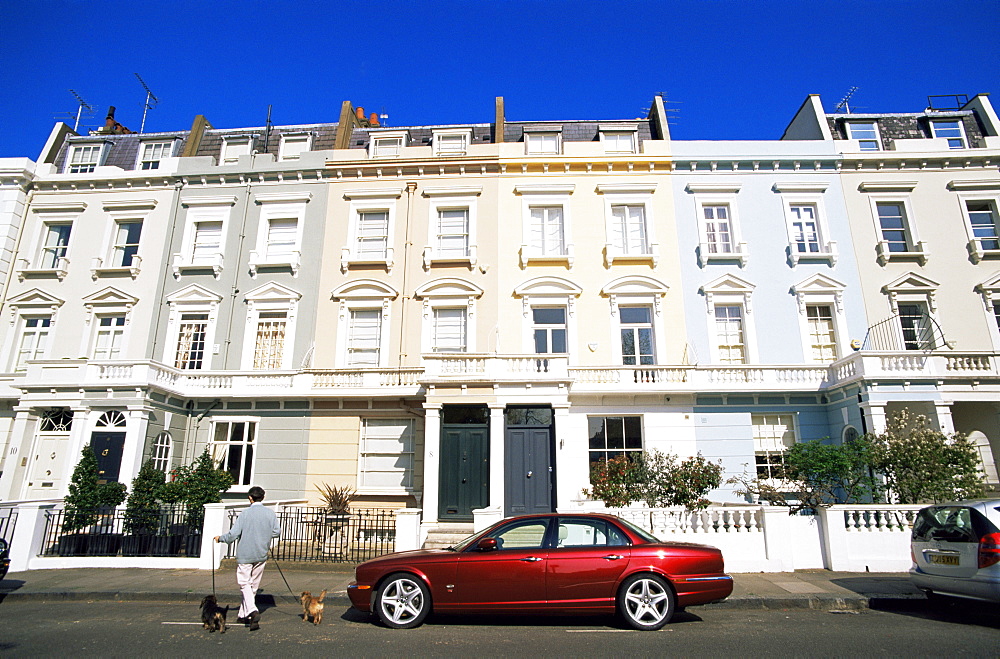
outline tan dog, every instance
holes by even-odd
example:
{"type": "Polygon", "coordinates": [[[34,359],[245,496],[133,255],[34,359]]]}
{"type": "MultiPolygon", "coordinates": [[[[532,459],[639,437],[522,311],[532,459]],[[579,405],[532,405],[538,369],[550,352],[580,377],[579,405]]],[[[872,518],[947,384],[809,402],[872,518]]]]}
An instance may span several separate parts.
{"type": "Polygon", "coordinates": [[[203,627],[211,632],[218,631],[225,634],[226,628],[226,615],[228,611],[228,606],[224,609],[219,607],[215,595],[209,595],[202,599],[201,606],[203,627]]]}
{"type": "Polygon", "coordinates": [[[308,622],[311,617],[315,625],[321,624],[324,607],[323,601],[327,590],[324,589],[318,597],[313,597],[310,591],[304,591],[301,595],[300,599],[303,607],[303,620],[308,622]]]}

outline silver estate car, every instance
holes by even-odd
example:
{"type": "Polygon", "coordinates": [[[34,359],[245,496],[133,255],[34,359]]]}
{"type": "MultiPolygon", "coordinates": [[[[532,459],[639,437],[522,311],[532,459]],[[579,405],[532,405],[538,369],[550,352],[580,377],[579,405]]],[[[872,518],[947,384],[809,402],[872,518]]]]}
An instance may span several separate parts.
{"type": "Polygon", "coordinates": [[[909,572],[912,582],[929,596],[940,594],[996,602],[1000,602],[1000,512],[1000,499],[944,503],[926,507],[919,512],[912,529],[911,542],[911,554],[914,565],[909,572]]]}

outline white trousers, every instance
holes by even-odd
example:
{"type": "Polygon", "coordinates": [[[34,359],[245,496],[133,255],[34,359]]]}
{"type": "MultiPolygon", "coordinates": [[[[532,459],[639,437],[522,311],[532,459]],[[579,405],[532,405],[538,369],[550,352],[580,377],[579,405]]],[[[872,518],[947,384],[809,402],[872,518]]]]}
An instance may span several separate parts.
{"type": "Polygon", "coordinates": [[[237,564],[237,582],[240,588],[242,596],[242,600],[238,615],[239,618],[245,618],[258,609],[255,602],[255,596],[261,581],[266,561],[256,562],[257,563],[237,564]]]}

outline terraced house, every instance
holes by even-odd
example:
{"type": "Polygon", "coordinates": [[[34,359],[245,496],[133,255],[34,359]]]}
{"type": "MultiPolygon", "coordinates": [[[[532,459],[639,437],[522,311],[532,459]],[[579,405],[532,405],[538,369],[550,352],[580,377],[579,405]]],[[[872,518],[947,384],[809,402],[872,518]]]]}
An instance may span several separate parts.
{"type": "MultiPolygon", "coordinates": [[[[624,120],[512,121],[498,97],[493,121],[458,125],[382,126],[346,101],[335,123],[217,130],[200,116],[187,131],[138,135],[115,129],[84,136],[57,126],[38,161],[0,160],[7,282],[3,299],[3,422],[6,426],[0,494],[3,499],[59,497],[84,444],[96,446],[106,478],[129,481],[145,458],[169,468],[208,449],[235,476],[234,496],[258,482],[274,497],[317,499],[316,486],[325,482],[356,486],[364,506],[420,509],[424,534],[471,525],[473,517],[588,507],[589,464],[619,453],[652,449],[721,460],[728,474],[778,475],[782,452],[795,441],[843,438],[884,427],[887,415],[904,406],[928,414],[941,429],[974,433],[991,483],[997,481],[993,450],[1000,450],[1000,247],[997,243],[999,123],[986,95],[917,113],[884,115],[830,114],[810,95],[780,140],[756,141],[671,141],[662,99],[655,98],[648,118],[624,120]]],[[[727,485],[710,496],[719,502],[737,500],[727,485]]]]}

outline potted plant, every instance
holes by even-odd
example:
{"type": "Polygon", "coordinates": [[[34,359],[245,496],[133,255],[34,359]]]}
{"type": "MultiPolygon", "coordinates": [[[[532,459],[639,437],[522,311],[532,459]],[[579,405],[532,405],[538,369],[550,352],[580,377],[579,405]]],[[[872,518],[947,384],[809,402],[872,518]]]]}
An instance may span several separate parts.
{"type": "Polygon", "coordinates": [[[89,444],[83,447],[80,462],[75,467],[64,503],[63,535],[60,539],[59,553],[63,555],[97,555],[116,554],[120,545],[121,535],[95,529],[89,533],[80,533],[89,527],[94,527],[99,520],[107,518],[125,500],[126,486],[116,481],[100,483],[97,459],[89,444]]]}
{"type": "Polygon", "coordinates": [[[229,489],[233,483],[232,475],[227,471],[216,468],[207,449],[190,465],[181,465],[171,471],[171,480],[164,485],[160,492],[161,499],[167,503],[183,503],[186,509],[184,523],[171,527],[175,534],[183,537],[177,550],[191,556],[199,555],[200,551],[205,504],[220,502],[222,493],[229,489]]]}
{"type": "Polygon", "coordinates": [[[122,549],[123,555],[147,555],[151,553],[153,539],[159,531],[161,514],[158,498],[165,481],[165,473],[155,467],[152,460],[147,460],[142,466],[132,483],[132,487],[126,503],[124,526],[125,536],[122,549]]]}
{"type": "Polygon", "coordinates": [[[335,554],[342,553],[339,547],[341,545],[342,535],[341,529],[349,523],[350,515],[350,506],[356,496],[356,490],[349,486],[330,485],[324,482],[317,488],[321,495],[323,502],[325,524],[328,534],[321,551],[326,554],[335,554]]]}

